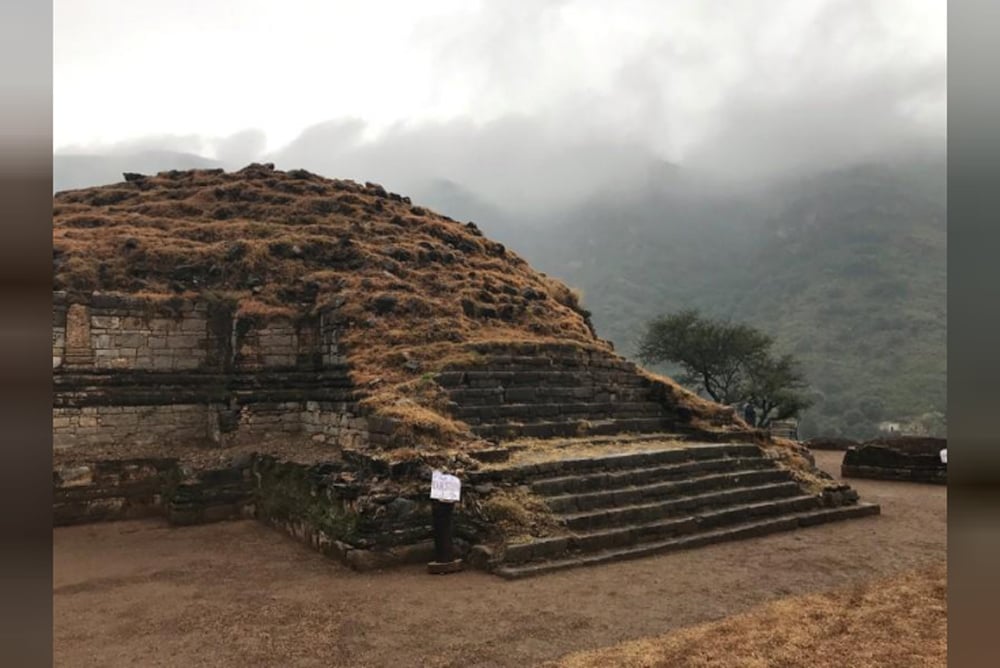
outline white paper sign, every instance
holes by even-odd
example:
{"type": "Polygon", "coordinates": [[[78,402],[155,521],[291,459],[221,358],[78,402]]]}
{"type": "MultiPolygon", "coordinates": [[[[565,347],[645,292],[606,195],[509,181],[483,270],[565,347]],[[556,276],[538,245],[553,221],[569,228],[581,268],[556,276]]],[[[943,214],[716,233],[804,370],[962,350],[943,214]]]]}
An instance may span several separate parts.
{"type": "Polygon", "coordinates": [[[942,463],[947,464],[947,449],[942,449],[939,454],[940,454],[940,459],[942,463]]]}
{"type": "Polygon", "coordinates": [[[460,500],[461,483],[457,477],[440,472],[436,470],[432,472],[431,490],[430,499],[452,502],[456,502],[460,500]]]}

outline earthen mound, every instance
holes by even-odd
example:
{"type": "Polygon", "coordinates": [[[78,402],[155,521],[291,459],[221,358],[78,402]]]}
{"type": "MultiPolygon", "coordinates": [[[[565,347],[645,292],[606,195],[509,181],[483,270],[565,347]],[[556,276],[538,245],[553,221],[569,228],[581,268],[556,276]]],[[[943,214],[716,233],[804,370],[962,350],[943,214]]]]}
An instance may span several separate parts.
{"type": "MultiPolygon", "coordinates": [[[[258,163],[231,174],[218,170],[171,171],[152,176],[126,174],[124,183],[56,194],[54,201],[53,261],[57,308],[53,365],[65,372],[114,374],[138,383],[144,371],[228,374],[302,372],[271,384],[279,412],[301,399],[300,413],[329,398],[305,372],[320,372],[341,365],[355,393],[336,397],[342,424],[361,416],[367,421],[329,436],[342,444],[346,434],[374,435],[378,446],[454,447],[513,437],[663,430],[665,425],[739,429],[725,409],[703,401],[666,379],[651,376],[615,356],[609,343],[597,338],[577,295],[564,284],[532,269],[521,257],[483,236],[473,223],[459,223],[374,184],[328,179],[300,170],[284,172],[258,163]],[[88,346],[71,340],[74,306],[86,308],[88,346]],[[185,342],[171,337],[170,319],[196,336],[185,342]],[[485,389],[508,386],[507,394],[494,403],[485,389]],[[554,386],[551,394],[531,389],[534,379],[554,386]],[[173,357],[163,357],[156,346],[176,347],[173,357]],[[550,373],[543,378],[529,376],[540,364],[550,373]]],[[[224,437],[243,421],[252,392],[228,387],[216,395],[179,402],[223,406],[208,422],[224,437]]]]}

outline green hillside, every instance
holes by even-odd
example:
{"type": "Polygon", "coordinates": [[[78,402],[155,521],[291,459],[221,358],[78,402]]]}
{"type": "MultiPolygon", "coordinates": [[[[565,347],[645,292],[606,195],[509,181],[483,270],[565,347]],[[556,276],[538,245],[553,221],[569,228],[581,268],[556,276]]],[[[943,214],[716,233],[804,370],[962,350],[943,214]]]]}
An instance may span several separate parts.
{"type": "MultiPolygon", "coordinates": [[[[944,413],[946,400],[946,215],[943,162],[919,162],[901,166],[863,166],[740,195],[697,194],[683,186],[618,196],[601,196],[569,213],[561,225],[536,229],[533,243],[512,244],[543,269],[581,288],[599,332],[629,355],[643,322],[653,315],[692,306],[714,316],[749,322],[775,336],[779,347],[796,355],[802,362],[818,401],[803,419],[800,435],[843,435],[858,438],[873,435],[880,421],[908,422],[928,413],[944,413]]],[[[941,420],[931,420],[940,432],[941,420]]]]}

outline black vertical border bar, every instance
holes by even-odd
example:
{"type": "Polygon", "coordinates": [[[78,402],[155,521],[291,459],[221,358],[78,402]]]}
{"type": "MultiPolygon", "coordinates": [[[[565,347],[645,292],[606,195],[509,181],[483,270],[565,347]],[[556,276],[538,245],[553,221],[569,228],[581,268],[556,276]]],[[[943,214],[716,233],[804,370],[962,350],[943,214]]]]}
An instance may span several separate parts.
{"type": "Polygon", "coordinates": [[[948,132],[949,150],[948,169],[948,356],[949,490],[949,665],[961,666],[997,665],[997,621],[1000,617],[1000,499],[1000,377],[1000,226],[1000,57],[996,36],[1000,26],[1000,4],[993,0],[952,0],[949,4],[948,132]]]}
{"type": "Polygon", "coordinates": [[[44,666],[52,663],[52,529],[51,424],[51,251],[52,157],[52,3],[10,0],[0,3],[0,99],[0,451],[4,460],[0,472],[2,538],[0,542],[0,663],[11,666],[44,666]]]}

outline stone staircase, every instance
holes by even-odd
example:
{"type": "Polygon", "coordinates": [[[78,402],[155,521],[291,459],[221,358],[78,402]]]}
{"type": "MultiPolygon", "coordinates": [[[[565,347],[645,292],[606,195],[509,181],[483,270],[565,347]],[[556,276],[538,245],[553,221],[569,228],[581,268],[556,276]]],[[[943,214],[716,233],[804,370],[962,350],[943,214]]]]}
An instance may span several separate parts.
{"type": "MultiPolygon", "coordinates": [[[[840,520],[880,513],[878,505],[859,503],[830,507],[821,495],[809,494],[792,476],[752,444],[681,444],[664,442],[660,448],[653,438],[634,438],[631,445],[642,444],[642,450],[627,452],[609,450],[607,454],[508,466],[475,473],[470,483],[521,484],[543,499],[564,530],[556,536],[507,543],[495,554],[491,567],[495,573],[509,580],[579,566],[605,563],[840,520]]],[[[629,444],[630,438],[615,439],[620,446],[629,444]]]]}
{"type": "Polygon", "coordinates": [[[500,354],[492,354],[486,364],[463,369],[449,369],[437,375],[436,379],[449,395],[453,416],[467,423],[478,437],[498,441],[520,438],[545,438],[628,433],[666,433],[677,427],[679,414],[657,392],[654,382],[639,373],[635,365],[609,352],[582,349],[568,345],[549,344],[512,347],[500,354]]]}

